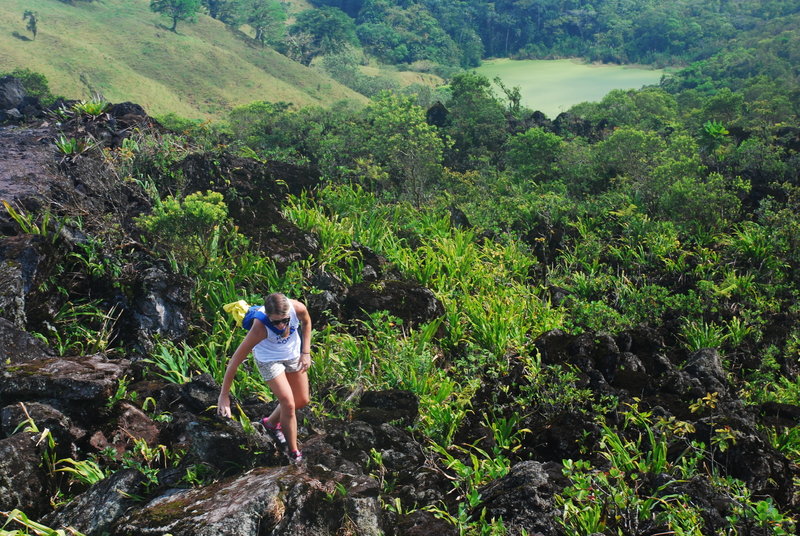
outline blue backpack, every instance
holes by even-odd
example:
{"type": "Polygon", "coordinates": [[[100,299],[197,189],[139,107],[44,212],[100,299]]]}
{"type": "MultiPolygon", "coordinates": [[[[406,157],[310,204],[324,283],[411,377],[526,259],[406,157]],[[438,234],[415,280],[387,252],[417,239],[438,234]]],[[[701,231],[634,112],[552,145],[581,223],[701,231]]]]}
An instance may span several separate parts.
{"type": "MultiPolygon", "coordinates": [[[[261,306],[255,305],[250,306],[243,300],[230,303],[223,306],[223,310],[231,315],[235,322],[240,325],[244,330],[249,331],[253,323],[253,319],[257,319],[263,323],[265,327],[277,335],[281,335],[284,331],[273,326],[266,314],[260,310],[261,306]]],[[[290,328],[293,333],[295,328],[290,328]]]]}
{"type": "Polygon", "coordinates": [[[259,310],[261,306],[254,305],[249,307],[243,318],[241,323],[242,327],[248,332],[251,328],[253,323],[253,319],[257,319],[262,322],[266,327],[271,325],[265,313],[259,310]]]}
{"type": "Polygon", "coordinates": [[[253,319],[257,318],[266,325],[268,325],[268,319],[265,313],[259,311],[260,307],[256,305],[250,306],[244,299],[239,301],[226,304],[222,307],[224,311],[231,315],[234,321],[248,332],[252,326],[253,319]]]}

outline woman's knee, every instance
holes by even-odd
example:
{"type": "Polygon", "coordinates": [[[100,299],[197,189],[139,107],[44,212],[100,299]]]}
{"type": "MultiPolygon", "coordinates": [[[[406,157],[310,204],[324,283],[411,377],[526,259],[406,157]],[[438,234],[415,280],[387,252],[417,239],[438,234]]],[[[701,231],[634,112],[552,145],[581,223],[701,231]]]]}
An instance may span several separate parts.
{"type": "Polygon", "coordinates": [[[303,408],[307,406],[310,402],[310,397],[307,395],[301,395],[296,397],[294,401],[295,407],[298,410],[303,408]]]}
{"type": "Polygon", "coordinates": [[[281,409],[282,412],[286,412],[293,413],[298,409],[298,405],[293,397],[287,397],[287,398],[279,400],[281,409]]]}

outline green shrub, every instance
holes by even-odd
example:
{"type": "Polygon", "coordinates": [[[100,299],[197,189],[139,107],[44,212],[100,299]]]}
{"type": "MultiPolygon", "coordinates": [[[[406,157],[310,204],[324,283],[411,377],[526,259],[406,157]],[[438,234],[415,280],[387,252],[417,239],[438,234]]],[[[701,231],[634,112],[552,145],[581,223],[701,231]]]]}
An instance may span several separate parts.
{"type": "Polygon", "coordinates": [[[46,107],[52,105],[55,101],[58,98],[52,94],[50,90],[47,78],[42,74],[26,68],[17,68],[9,72],[0,73],[0,77],[7,75],[20,79],[25,90],[28,96],[38,98],[41,104],[46,107]]]}
{"type": "Polygon", "coordinates": [[[546,131],[539,127],[535,127],[510,138],[507,143],[507,162],[509,167],[520,181],[538,182],[555,178],[558,170],[557,163],[560,158],[563,145],[563,139],[555,134],[546,131]]]}
{"type": "Polygon", "coordinates": [[[154,239],[156,246],[167,252],[182,264],[193,266],[206,266],[218,253],[220,238],[235,238],[235,232],[230,225],[227,206],[224,202],[222,194],[209,191],[205,193],[199,192],[188,195],[182,200],[170,196],[155,205],[151,214],[141,216],[136,219],[136,224],[154,239]]]}

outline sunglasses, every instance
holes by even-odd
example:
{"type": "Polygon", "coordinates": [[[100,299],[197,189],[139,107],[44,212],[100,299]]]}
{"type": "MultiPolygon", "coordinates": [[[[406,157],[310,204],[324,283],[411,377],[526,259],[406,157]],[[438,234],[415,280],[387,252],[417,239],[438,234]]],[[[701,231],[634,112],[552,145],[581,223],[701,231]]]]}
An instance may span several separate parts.
{"type": "Polygon", "coordinates": [[[290,321],[290,317],[285,317],[287,318],[275,319],[270,319],[270,321],[273,325],[284,324],[288,324],[290,321]]]}

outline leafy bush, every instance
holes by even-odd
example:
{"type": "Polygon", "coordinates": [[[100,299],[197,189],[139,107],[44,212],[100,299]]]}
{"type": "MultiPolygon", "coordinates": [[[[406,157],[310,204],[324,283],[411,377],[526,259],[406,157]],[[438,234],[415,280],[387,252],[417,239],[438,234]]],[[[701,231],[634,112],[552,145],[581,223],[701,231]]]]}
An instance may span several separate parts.
{"type": "Polygon", "coordinates": [[[224,202],[222,194],[209,191],[205,193],[199,192],[188,195],[182,201],[170,195],[155,205],[151,214],[141,216],[136,219],[137,225],[154,239],[156,245],[181,263],[196,266],[205,266],[217,255],[221,234],[235,238],[235,232],[230,225],[227,206],[224,202]]]}
{"type": "Polygon", "coordinates": [[[26,68],[16,68],[9,72],[0,73],[0,77],[8,75],[12,76],[21,80],[23,86],[28,96],[38,98],[41,104],[46,107],[51,106],[58,98],[51,93],[47,78],[42,74],[26,68]]]}
{"type": "Polygon", "coordinates": [[[547,132],[537,127],[511,137],[507,143],[507,164],[518,180],[536,182],[555,178],[558,170],[557,165],[563,145],[563,141],[558,135],[547,132]]]}

